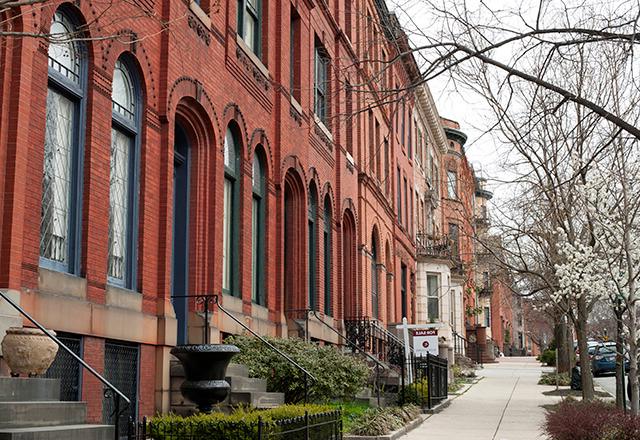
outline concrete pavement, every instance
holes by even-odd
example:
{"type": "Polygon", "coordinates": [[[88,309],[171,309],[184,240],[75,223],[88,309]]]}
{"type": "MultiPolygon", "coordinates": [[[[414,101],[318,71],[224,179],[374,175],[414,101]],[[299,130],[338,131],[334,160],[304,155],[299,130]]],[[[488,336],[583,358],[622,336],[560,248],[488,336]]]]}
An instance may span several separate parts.
{"type": "Polygon", "coordinates": [[[444,439],[449,440],[536,440],[545,439],[540,426],[544,421],[544,410],[541,405],[556,403],[560,398],[544,396],[543,392],[555,389],[555,387],[536,385],[543,369],[533,357],[517,357],[513,358],[503,357],[498,364],[486,364],[484,369],[477,370],[478,375],[484,377],[465,393],[452,401],[449,407],[427,419],[420,427],[402,437],[402,440],[444,439]]]}

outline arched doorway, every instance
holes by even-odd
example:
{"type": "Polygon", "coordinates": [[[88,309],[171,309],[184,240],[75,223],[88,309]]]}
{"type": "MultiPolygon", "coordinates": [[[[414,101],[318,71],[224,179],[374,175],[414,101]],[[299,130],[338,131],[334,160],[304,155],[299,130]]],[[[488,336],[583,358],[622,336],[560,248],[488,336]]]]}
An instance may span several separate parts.
{"type": "Polygon", "coordinates": [[[180,123],[175,123],[174,146],[173,189],[173,211],[172,216],[173,220],[172,249],[171,295],[178,324],[178,331],[177,340],[178,344],[187,344],[188,306],[188,298],[184,297],[189,291],[189,202],[190,160],[191,150],[189,140],[185,130],[180,123]]]}

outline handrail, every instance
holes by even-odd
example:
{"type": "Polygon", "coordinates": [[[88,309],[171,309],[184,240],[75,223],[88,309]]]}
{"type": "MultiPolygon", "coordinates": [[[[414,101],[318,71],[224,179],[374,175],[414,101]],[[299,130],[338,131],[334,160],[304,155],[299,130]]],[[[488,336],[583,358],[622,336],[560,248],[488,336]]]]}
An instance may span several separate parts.
{"type": "MultiPolygon", "coordinates": [[[[384,334],[395,342],[402,345],[404,348],[405,344],[404,341],[403,341],[395,335],[385,328],[379,325],[376,321],[372,320],[370,321],[372,325],[373,326],[384,333],[382,334],[384,334]]],[[[408,348],[410,352],[414,352],[413,348],[410,344],[408,348]]]]}
{"type": "Polygon", "coordinates": [[[359,347],[355,343],[345,336],[343,335],[334,328],[325,322],[317,315],[317,311],[313,310],[307,309],[307,311],[312,312],[316,319],[335,333],[340,337],[345,340],[348,344],[359,351],[377,364],[381,366],[386,369],[390,368],[369,353],[359,347]]]}
{"type": "Polygon", "coordinates": [[[305,374],[305,404],[308,396],[308,387],[307,378],[311,378],[314,383],[317,382],[317,378],[303,367],[301,366],[287,355],[254,331],[245,324],[239,320],[231,313],[224,308],[220,303],[218,295],[213,295],[213,300],[219,309],[238,324],[262,341],[266,345],[285,359],[299,370],[305,374]]]}
{"type": "Polygon", "coordinates": [[[119,428],[118,419],[121,412],[119,406],[119,399],[123,399],[128,406],[131,402],[130,399],[126,396],[80,357],[48,330],[32,317],[21,307],[17,304],[0,289],[0,296],[4,299],[15,309],[37,327],[45,334],[68,353],[95,377],[107,387],[110,392],[114,393],[115,409],[115,413],[116,417],[115,422],[115,440],[119,439],[119,428]]]}

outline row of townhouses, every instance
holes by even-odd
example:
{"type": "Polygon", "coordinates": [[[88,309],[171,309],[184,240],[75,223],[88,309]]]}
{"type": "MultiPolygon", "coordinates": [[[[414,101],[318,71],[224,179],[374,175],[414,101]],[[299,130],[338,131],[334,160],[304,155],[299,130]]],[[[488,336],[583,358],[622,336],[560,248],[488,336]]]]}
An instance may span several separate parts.
{"type": "MultiPolygon", "coordinates": [[[[480,243],[491,243],[487,204],[493,195],[465,157],[466,136],[456,122],[441,118],[396,16],[380,0],[239,0],[230,2],[149,0],[107,2],[54,0],[0,10],[0,145],[0,288],[117,386],[129,390],[139,416],[170,411],[170,349],[179,344],[223,341],[226,336],[246,333],[240,324],[210,305],[209,326],[204,324],[203,303],[192,295],[218,295],[221,305],[258,334],[284,338],[298,336],[323,344],[344,344],[332,329],[346,335],[363,325],[378,329],[381,341],[399,341],[397,324],[437,324],[441,355],[455,361],[455,351],[491,361],[498,352],[513,353],[523,348],[525,332],[507,274],[500,272],[480,243]]],[[[56,372],[67,386],[68,398],[88,401],[89,420],[99,421],[106,415],[100,382],[71,362],[56,372]]],[[[32,325],[20,314],[0,300],[0,339],[9,326],[32,325]]],[[[383,359],[384,343],[363,347],[383,359]]]]}

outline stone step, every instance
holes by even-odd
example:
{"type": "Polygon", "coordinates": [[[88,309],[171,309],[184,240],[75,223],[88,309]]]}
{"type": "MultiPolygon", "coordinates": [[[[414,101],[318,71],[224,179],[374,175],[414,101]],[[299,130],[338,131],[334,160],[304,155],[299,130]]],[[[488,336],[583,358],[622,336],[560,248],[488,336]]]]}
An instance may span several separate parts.
{"type": "Polygon", "coordinates": [[[24,378],[0,377],[0,402],[25,401],[52,401],[59,400],[60,396],[60,379],[36,378],[24,378]]]}
{"type": "Polygon", "coordinates": [[[226,376],[231,377],[249,377],[249,372],[248,368],[244,365],[235,363],[230,363],[228,366],[226,373],[226,376]]]}
{"type": "Polygon", "coordinates": [[[82,402],[40,401],[14,401],[12,402],[0,402],[0,429],[65,425],[80,424],[86,423],[86,404],[82,402]]]}
{"type": "Polygon", "coordinates": [[[249,405],[256,408],[264,409],[277,407],[284,404],[284,393],[262,392],[231,392],[229,399],[229,403],[232,405],[249,405]]]}
{"type": "Polygon", "coordinates": [[[112,440],[114,437],[114,427],[109,425],[95,425],[79,424],[77,425],[65,425],[46,427],[36,427],[0,429],[0,440],[112,440]]]}
{"type": "Polygon", "coordinates": [[[263,392],[267,392],[267,381],[263,379],[255,378],[251,378],[239,376],[228,376],[224,379],[231,385],[231,391],[263,392]]]}

